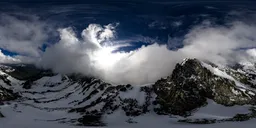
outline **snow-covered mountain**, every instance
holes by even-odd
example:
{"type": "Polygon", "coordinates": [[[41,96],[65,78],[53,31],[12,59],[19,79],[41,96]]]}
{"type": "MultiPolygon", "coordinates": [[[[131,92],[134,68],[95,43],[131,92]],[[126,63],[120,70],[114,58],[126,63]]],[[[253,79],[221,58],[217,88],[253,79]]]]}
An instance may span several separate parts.
{"type": "Polygon", "coordinates": [[[40,70],[31,65],[1,65],[0,70],[0,126],[4,128],[47,127],[60,127],[89,126],[124,127],[172,127],[197,127],[201,124],[210,124],[203,127],[217,127],[223,125],[239,127],[245,123],[237,123],[237,121],[245,121],[248,127],[252,127],[254,125],[253,121],[256,116],[256,108],[253,107],[256,103],[256,70],[243,65],[238,65],[226,67],[214,65],[213,63],[200,61],[196,59],[185,59],[182,63],[177,64],[170,76],[161,79],[153,83],[145,85],[113,85],[96,78],[87,77],[77,74],[65,75],[55,74],[50,71],[40,70]]]}

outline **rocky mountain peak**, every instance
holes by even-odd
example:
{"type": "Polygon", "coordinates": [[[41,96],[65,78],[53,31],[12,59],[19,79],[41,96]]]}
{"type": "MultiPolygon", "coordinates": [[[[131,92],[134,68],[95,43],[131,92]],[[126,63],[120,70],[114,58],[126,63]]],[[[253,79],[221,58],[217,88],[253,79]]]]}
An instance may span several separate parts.
{"type": "Polygon", "coordinates": [[[206,104],[207,99],[212,99],[216,102],[225,105],[230,106],[237,104],[243,105],[244,104],[251,104],[251,103],[255,104],[255,99],[253,91],[247,92],[236,85],[237,83],[233,80],[228,79],[217,75],[209,69],[203,65],[204,63],[196,59],[188,59],[181,63],[182,64],[177,64],[171,76],[169,76],[165,79],[162,79],[156,82],[153,86],[157,95],[156,101],[160,104],[160,109],[158,109],[160,113],[167,114],[169,113],[174,114],[186,116],[190,114],[191,111],[197,108],[206,104]]]}

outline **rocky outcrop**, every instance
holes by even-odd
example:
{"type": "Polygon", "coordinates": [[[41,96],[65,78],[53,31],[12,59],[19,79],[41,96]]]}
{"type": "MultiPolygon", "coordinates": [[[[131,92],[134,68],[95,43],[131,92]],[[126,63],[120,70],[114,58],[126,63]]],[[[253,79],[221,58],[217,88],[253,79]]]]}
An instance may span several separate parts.
{"type": "MultiPolygon", "coordinates": [[[[0,107],[2,104],[3,106],[5,101],[9,101],[17,99],[19,96],[17,93],[15,93],[11,90],[4,88],[0,85],[0,107]]],[[[1,112],[0,110],[0,118],[4,117],[4,116],[1,112]]]]}
{"type": "Polygon", "coordinates": [[[179,115],[186,116],[190,115],[190,112],[195,109],[206,104],[207,98],[212,99],[216,102],[220,104],[228,106],[237,105],[251,104],[255,104],[255,98],[254,93],[248,91],[244,91],[236,86],[235,82],[226,78],[221,77],[216,75],[209,70],[203,66],[201,62],[195,59],[189,59],[181,64],[177,64],[171,76],[167,77],[166,79],[162,79],[156,82],[153,86],[154,90],[157,95],[155,103],[160,105],[160,108],[155,108],[155,111],[160,114],[175,114],[179,115]]]}
{"type": "Polygon", "coordinates": [[[80,79],[83,84],[82,80],[90,81],[90,84],[86,83],[83,85],[83,89],[85,92],[93,88],[94,90],[89,93],[87,97],[80,101],[78,102],[77,100],[77,105],[81,104],[88,101],[89,100],[97,95],[99,96],[97,97],[96,97],[94,101],[87,105],[82,107],[74,108],[69,111],[70,113],[76,112],[80,113],[84,116],[78,119],[80,125],[92,126],[97,125],[101,125],[99,126],[106,125],[101,121],[101,117],[106,114],[113,114],[117,109],[121,110],[126,114],[124,115],[132,117],[141,115],[147,112],[149,112],[148,108],[151,104],[151,97],[152,91],[151,89],[147,87],[142,87],[137,89],[139,89],[139,93],[145,93],[145,102],[141,105],[137,99],[122,97],[126,93],[128,93],[134,89],[134,87],[128,84],[129,85],[120,85],[114,86],[97,79],[93,79],[89,80],[84,78],[84,80],[80,79]],[[87,119],[90,118],[90,120],[87,119]]]}
{"type": "Polygon", "coordinates": [[[3,118],[4,116],[0,111],[0,118],[3,118]]]}
{"type": "Polygon", "coordinates": [[[6,84],[10,86],[11,86],[11,81],[7,79],[8,75],[4,74],[1,74],[0,76],[0,80],[1,80],[6,84]]]}
{"type": "Polygon", "coordinates": [[[40,69],[36,67],[33,65],[25,64],[27,65],[21,64],[11,64],[7,65],[0,65],[0,70],[7,74],[3,75],[0,75],[0,79],[2,79],[6,84],[11,86],[11,81],[7,79],[8,74],[9,75],[16,79],[24,81],[24,83],[22,85],[24,89],[30,89],[33,84],[33,82],[45,76],[54,76],[54,73],[52,71],[48,70],[40,69]]]}
{"type": "Polygon", "coordinates": [[[8,101],[17,99],[19,96],[17,93],[15,93],[11,90],[4,88],[1,86],[0,87],[0,104],[3,104],[4,101],[8,101]]]}

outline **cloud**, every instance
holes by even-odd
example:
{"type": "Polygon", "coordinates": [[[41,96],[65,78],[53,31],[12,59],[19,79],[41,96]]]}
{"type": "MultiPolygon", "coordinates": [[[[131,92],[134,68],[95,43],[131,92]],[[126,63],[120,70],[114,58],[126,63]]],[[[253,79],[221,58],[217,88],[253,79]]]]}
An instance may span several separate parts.
{"type": "Polygon", "coordinates": [[[0,48],[2,48],[9,51],[28,56],[39,57],[41,53],[40,47],[44,44],[48,37],[46,30],[46,24],[42,22],[40,22],[38,17],[31,15],[22,15],[16,16],[4,14],[0,14],[0,48]]]}
{"type": "Polygon", "coordinates": [[[226,65],[232,63],[237,63],[243,60],[251,61],[255,59],[255,48],[256,46],[254,33],[256,32],[256,24],[249,24],[242,22],[233,22],[223,26],[219,26],[215,25],[210,22],[205,22],[200,25],[193,27],[184,37],[183,43],[184,47],[174,51],[168,50],[166,45],[160,45],[156,43],[146,46],[144,46],[136,50],[129,52],[112,52],[119,47],[111,46],[102,46],[101,43],[109,40],[115,38],[115,27],[106,27],[114,25],[101,26],[96,24],[89,25],[88,28],[84,29],[82,33],[82,39],[79,39],[71,28],[59,29],[60,37],[60,41],[51,47],[47,48],[39,64],[40,65],[45,68],[50,68],[57,72],[64,73],[72,73],[74,72],[96,77],[112,83],[121,84],[129,83],[138,85],[148,83],[154,82],[162,77],[170,75],[176,64],[186,58],[197,58],[203,60],[208,60],[218,64],[226,65]]]}
{"type": "Polygon", "coordinates": [[[246,51],[249,57],[253,59],[255,62],[256,60],[256,49],[254,48],[255,49],[250,49],[246,51]]]}
{"type": "Polygon", "coordinates": [[[246,50],[244,54],[240,58],[239,64],[241,64],[245,66],[244,68],[247,69],[256,69],[256,50],[255,48],[251,48],[253,49],[246,50]]]}
{"type": "Polygon", "coordinates": [[[0,63],[19,63],[22,61],[16,58],[14,58],[10,56],[4,55],[2,52],[2,50],[0,50],[0,63]]]}
{"type": "Polygon", "coordinates": [[[181,49],[177,52],[181,52],[184,54],[189,57],[193,57],[212,61],[216,63],[225,64],[237,62],[242,59],[240,58],[244,56],[244,52],[246,52],[246,49],[250,49],[254,47],[256,47],[256,36],[255,38],[254,34],[256,31],[256,25],[254,24],[246,24],[242,22],[233,22],[226,26],[215,26],[211,24],[204,24],[193,28],[185,37],[184,43],[185,47],[181,49]]]}
{"type": "Polygon", "coordinates": [[[30,56],[16,55],[17,56],[12,56],[12,58],[16,58],[14,59],[19,60],[19,63],[26,64],[36,64],[39,60],[40,62],[40,58],[30,57],[30,56]]]}
{"type": "Polygon", "coordinates": [[[181,21],[176,21],[171,24],[175,27],[178,27],[182,25],[184,23],[181,21]]]}
{"type": "Polygon", "coordinates": [[[142,84],[154,82],[162,77],[170,75],[176,64],[186,58],[197,58],[203,60],[208,60],[218,64],[225,65],[233,63],[251,64],[255,63],[255,56],[256,38],[253,33],[256,33],[256,25],[252,22],[246,22],[236,21],[220,26],[208,21],[206,21],[199,25],[192,27],[190,31],[182,38],[173,37],[169,39],[166,45],[159,45],[156,40],[145,37],[136,37],[136,39],[127,39],[115,41],[117,35],[116,28],[119,24],[109,24],[104,26],[97,24],[91,24],[81,32],[80,36],[75,33],[71,27],[58,29],[60,40],[54,44],[50,44],[43,53],[40,49],[46,42],[49,36],[45,29],[47,25],[40,21],[38,17],[26,15],[22,18],[10,15],[0,14],[0,48],[19,54],[15,56],[8,56],[0,52],[0,63],[35,63],[42,68],[52,69],[56,72],[65,74],[68,73],[78,73],[103,79],[108,82],[119,84],[142,84]],[[150,44],[133,51],[127,52],[115,51],[121,47],[130,46],[133,40],[139,40],[150,44]],[[168,50],[168,48],[176,48],[175,51],[168,50]],[[184,44],[182,48],[178,48],[180,44],[184,44]]]}
{"type": "Polygon", "coordinates": [[[37,64],[45,68],[52,68],[54,71],[62,73],[72,73],[77,72],[82,73],[86,75],[92,75],[96,74],[97,67],[94,67],[92,56],[103,47],[99,44],[102,42],[109,40],[114,37],[114,26],[111,24],[107,25],[103,27],[97,24],[90,24],[87,28],[83,30],[81,34],[82,38],[81,40],[78,39],[75,33],[72,28],[68,27],[70,28],[59,29],[60,37],[60,41],[52,46],[52,47],[47,48],[45,52],[42,57],[41,61],[37,64]]]}
{"type": "MultiPolygon", "coordinates": [[[[0,14],[0,48],[19,54],[15,56],[4,55],[0,50],[0,63],[35,63],[40,67],[51,69],[56,72],[65,74],[68,73],[78,73],[103,79],[108,82],[119,84],[127,84],[127,83],[139,85],[154,82],[162,77],[170,75],[176,64],[186,58],[197,58],[203,60],[207,60],[222,65],[227,65],[235,63],[239,63],[254,66],[256,58],[256,35],[255,37],[256,30],[255,19],[248,21],[244,18],[239,21],[227,21],[227,24],[221,25],[217,25],[208,20],[196,26],[190,26],[191,30],[183,37],[168,37],[168,41],[165,45],[157,39],[138,35],[138,36],[116,41],[115,39],[118,35],[116,28],[120,24],[109,24],[107,25],[91,24],[80,33],[75,33],[72,27],[63,28],[57,29],[60,39],[54,44],[48,44],[49,34],[47,29],[49,25],[41,21],[39,17],[32,15],[14,15],[0,14]],[[129,52],[117,51],[120,47],[132,46],[134,42],[141,42],[148,43],[148,45],[129,52]],[[46,43],[48,46],[44,52],[39,49],[46,43]],[[167,50],[169,49],[175,49],[175,51],[167,50]]],[[[175,21],[166,24],[159,21],[155,21],[148,25],[149,28],[165,29],[166,26],[178,27],[182,25],[184,21],[175,21]]],[[[227,15],[241,15],[236,12],[232,12],[227,15]]]]}
{"type": "MultiPolygon", "coordinates": [[[[128,53],[116,53],[113,55],[109,54],[110,58],[116,54],[122,54],[121,58],[115,63],[110,67],[106,68],[103,68],[102,72],[104,73],[99,74],[103,79],[114,83],[123,83],[138,84],[142,84],[154,82],[160,78],[169,75],[173,69],[175,64],[180,61],[181,58],[176,52],[168,50],[165,45],[159,45],[155,43],[155,44],[144,47],[128,53]]],[[[98,62],[101,63],[101,61],[98,62]]]]}
{"type": "Polygon", "coordinates": [[[46,49],[45,53],[44,53],[40,62],[38,65],[40,65],[43,67],[48,68],[52,68],[54,71],[62,73],[66,73],[79,72],[79,70],[83,68],[87,70],[86,75],[91,74],[89,70],[90,70],[89,64],[88,66],[90,60],[88,55],[87,52],[89,53],[90,49],[94,49],[97,48],[97,45],[90,42],[84,43],[79,40],[78,39],[75,34],[72,28],[66,28],[62,29],[59,29],[60,37],[60,41],[52,46],[46,49]]]}
{"type": "Polygon", "coordinates": [[[102,43],[104,41],[109,40],[115,37],[115,27],[118,26],[118,22],[115,26],[112,24],[105,25],[103,28],[101,25],[95,24],[90,24],[87,28],[83,30],[81,35],[82,35],[83,40],[86,42],[94,43],[96,46],[101,47],[100,43],[102,43]]]}

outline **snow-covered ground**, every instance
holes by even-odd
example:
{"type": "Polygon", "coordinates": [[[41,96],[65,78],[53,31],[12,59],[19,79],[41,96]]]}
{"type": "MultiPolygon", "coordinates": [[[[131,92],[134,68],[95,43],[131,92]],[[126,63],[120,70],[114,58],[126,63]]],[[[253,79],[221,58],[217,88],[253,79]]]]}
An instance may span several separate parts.
{"type": "MultiPolygon", "coordinates": [[[[0,119],[0,128],[60,128],[79,128],[83,126],[74,126],[66,123],[64,124],[58,123],[54,120],[62,117],[64,118],[67,116],[71,118],[78,116],[76,115],[68,114],[64,111],[53,111],[49,112],[31,107],[18,104],[18,106],[14,105],[18,103],[13,102],[9,105],[1,106],[1,111],[6,117],[0,119]]],[[[222,127],[229,128],[239,128],[243,127],[248,128],[255,128],[256,123],[255,119],[243,122],[227,122],[212,124],[194,124],[180,123],[176,121],[180,118],[178,117],[161,116],[151,113],[136,117],[130,119],[133,123],[129,123],[125,122],[129,119],[122,111],[117,111],[110,115],[104,117],[104,122],[105,120],[108,126],[105,128],[131,128],[129,127],[138,128],[146,127],[149,128],[182,128],[218,128],[222,127]]],[[[193,118],[204,117],[223,118],[233,116],[235,111],[237,112],[244,113],[248,112],[247,107],[240,106],[236,106],[232,108],[226,108],[220,105],[217,105],[213,103],[207,106],[200,109],[194,114],[193,118]]]]}
{"type": "Polygon", "coordinates": [[[195,112],[194,112],[192,116],[188,117],[188,119],[208,118],[213,119],[225,119],[234,117],[235,115],[239,113],[240,114],[245,114],[250,113],[249,108],[250,110],[251,105],[247,105],[241,106],[236,105],[231,107],[228,107],[218,104],[212,100],[208,99],[208,105],[200,108],[195,112]]]}
{"type": "MultiPolygon", "coordinates": [[[[62,118],[66,118],[67,114],[65,111],[52,111],[48,112],[44,110],[42,110],[28,106],[20,104],[14,102],[9,105],[1,106],[1,109],[0,109],[3,115],[5,115],[5,118],[1,118],[0,121],[0,127],[3,128],[46,128],[44,127],[53,128],[70,128],[68,127],[69,125],[67,124],[62,124],[58,123],[55,121],[50,121],[53,120],[62,118]]],[[[68,117],[71,118],[78,115],[75,115],[69,114],[68,117]]]]}

